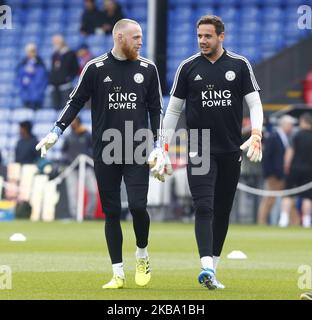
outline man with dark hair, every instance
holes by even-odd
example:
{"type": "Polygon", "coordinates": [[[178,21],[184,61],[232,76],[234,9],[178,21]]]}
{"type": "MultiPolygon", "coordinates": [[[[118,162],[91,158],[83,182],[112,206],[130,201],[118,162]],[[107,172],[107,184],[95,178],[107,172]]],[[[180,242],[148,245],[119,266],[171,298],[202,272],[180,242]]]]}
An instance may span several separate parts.
{"type": "MultiPolygon", "coordinates": [[[[87,128],[83,126],[79,117],[78,116],[71,122],[71,131],[64,139],[62,150],[63,160],[66,165],[70,165],[79,155],[83,154],[92,157],[92,138],[87,128]]],[[[87,192],[88,198],[86,209],[86,214],[85,219],[92,219],[95,211],[97,196],[97,191],[96,182],[93,169],[87,165],[85,172],[85,188],[87,192]]],[[[66,182],[68,198],[69,198],[69,207],[71,216],[74,217],[77,215],[78,184],[78,170],[73,170],[67,177],[66,182]]]]}
{"type": "Polygon", "coordinates": [[[23,121],[19,123],[20,135],[21,136],[20,140],[18,140],[15,150],[15,161],[22,164],[30,164],[35,163],[39,160],[39,155],[35,148],[38,142],[37,138],[32,134],[32,125],[30,121],[23,121]]]}
{"type": "Polygon", "coordinates": [[[101,24],[101,14],[96,5],[95,0],[85,0],[84,3],[85,9],[82,15],[81,19],[81,23],[80,32],[85,35],[87,35],[94,34],[97,28],[99,28],[101,24]]]}
{"type": "Polygon", "coordinates": [[[119,4],[116,0],[103,0],[103,8],[101,12],[100,10],[100,18],[101,30],[107,34],[111,32],[116,22],[123,18],[124,17],[121,6],[119,4]]]}
{"type": "MultiPolygon", "coordinates": [[[[248,149],[247,155],[251,161],[261,161],[261,143],[263,116],[262,106],[259,94],[259,88],[250,64],[245,57],[226,51],[222,46],[224,38],[224,24],[218,16],[204,16],[197,22],[197,35],[200,52],[183,61],[177,69],[163,126],[167,142],[170,143],[185,102],[185,112],[188,134],[189,154],[187,168],[188,179],[195,210],[195,232],[202,268],[198,277],[199,283],[209,289],[225,288],[216,278],[216,271],[227,232],[229,223],[229,217],[240,173],[241,159],[241,149],[248,149]],[[250,110],[252,127],[251,137],[242,145],[242,135],[243,99],[245,99],[250,110]],[[195,170],[198,165],[195,160],[206,153],[208,158],[210,153],[210,170],[197,174],[195,170]],[[207,143],[202,143],[207,128],[210,130],[210,152],[207,151],[207,143]],[[200,135],[197,142],[190,141],[190,133],[193,129],[200,135]]],[[[164,174],[169,161],[164,161],[165,157],[160,157],[156,160],[157,174],[164,174]]]]}
{"type": "MultiPolygon", "coordinates": [[[[286,189],[289,189],[302,186],[312,181],[312,165],[311,167],[312,159],[312,117],[310,113],[303,113],[299,119],[299,125],[300,129],[294,136],[291,142],[290,147],[286,150],[285,159],[286,187],[286,189]]],[[[296,195],[302,197],[302,223],[303,227],[310,228],[312,223],[311,219],[312,211],[312,188],[296,195]]],[[[290,212],[294,204],[294,198],[290,196],[282,198],[282,210],[279,221],[279,227],[287,227],[289,223],[289,218],[290,212]]]]}
{"type": "Polygon", "coordinates": [[[147,248],[149,231],[150,219],[146,209],[149,178],[149,169],[146,161],[142,164],[134,159],[133,152],[139,142],[130,138],[132,146],[126,143],[129,138],[125,127],[127,123],[132,125],[133,132],[144,131],[148,128],[148,115],[152,129],[154,138],[157,141],[157,131],[159,127],[162,110],[162,96],[157,68],[154,63],[140,56],[139,51],[142,45],[142,29],[136,21],[128,19],[122,19],[116,23],[113,30],[114,46],[112,51],[90,61],[85,67],[81,74],[78,84],[71,94],[69,100],[51,132],[37,145],[36,149],[41,151],[42,156],[46,155],[47,150],[55,144],[59,137],[72,121],[81,109],[87,100],[91,97],[91,105],[93,149],[94,167],[103,210],[106,215],[105,232],[108,249],[112,263],[113,279],[102,287],[106,289],[114,289],[123,288],[125,284],[122,255],[122,245],[123,239],[120,221],[121,210],[120,185],[123,177],[127,190],[129,208],[132,215],[137,247],[136,254],[137,259],[135,280],[138,286],[145,286],[151,278],[147,248]],[[108,135],[116,139],[115,134],[120,138],[120,144],[125,151],[123,155],[114,155],[113,162],[111,154],[106,153],[112,143],[106,139],[108,135]]]}

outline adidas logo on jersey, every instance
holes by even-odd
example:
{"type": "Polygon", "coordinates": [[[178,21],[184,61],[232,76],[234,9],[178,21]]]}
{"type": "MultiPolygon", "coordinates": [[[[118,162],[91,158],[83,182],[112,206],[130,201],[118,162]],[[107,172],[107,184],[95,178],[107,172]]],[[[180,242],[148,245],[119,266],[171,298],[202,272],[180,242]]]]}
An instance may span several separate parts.
{"type": "Polygon", "coordinates": [[[201,76],[198,74],[197,75],[194,79],[194,81],[197,81],[202,80],[201,76]]]}
{"type": "Polygon", "coordinates": [[[108,75],[104,80],[103,82],[112,82],[112,80],[108,75]]]}

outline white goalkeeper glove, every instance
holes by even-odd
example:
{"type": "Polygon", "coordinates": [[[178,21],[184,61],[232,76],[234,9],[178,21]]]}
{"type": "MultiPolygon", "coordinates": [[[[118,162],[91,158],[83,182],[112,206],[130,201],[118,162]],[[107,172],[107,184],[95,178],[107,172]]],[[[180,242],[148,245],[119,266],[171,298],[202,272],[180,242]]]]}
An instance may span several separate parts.
{"type": "Polygon", "coordinates": [[[262,146],[261,142],[262,136],[261,131],[257,129],[253,129],[251,133],[251,137],[244,143],[240,146],[241,151],[242,150],[246,150],[248,147],[247,156],[252,162],[260,162],[262,159],[262,146]]]}
{"type": "Polygon", "coordinates": [[[46,156],[47,152],[57,141],[59,137],[62,133],[62,131],[59,127],[55,126],[51,131],[51,132],[47,134],[47,136],[42,139],[35,147],[37,151],[41,150],[41,157],[43,158],[46,156]]]}
{"type": "Polygon", "coordinates": [[[148,160],[149,166],[150,166],[152,175],[157,179],[163,182],[165,181],[165,174],[170,175],[174,172],[173,171],[170,159],[168,153],[168,146],[169,145],[165,144],[165,150],[162,149],[159,145],[154,148],[156,149],[153,150],[149,156],[148,160]]]}

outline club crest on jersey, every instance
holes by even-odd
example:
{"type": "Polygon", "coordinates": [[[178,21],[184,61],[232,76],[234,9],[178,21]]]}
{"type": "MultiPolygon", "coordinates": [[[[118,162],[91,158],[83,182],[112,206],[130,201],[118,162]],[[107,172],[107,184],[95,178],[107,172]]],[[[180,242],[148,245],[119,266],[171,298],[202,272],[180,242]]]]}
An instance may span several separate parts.
{"type": "Polygon", "coordinates": [[[134,76],[134,81],[139,84],[142,83],[143,83],[144,79],[144,76],[140,73],[136,73],[134,76]]]}
{"type": "Polygon", "coordinates": [[[236,77],[236,76],[235,72],[230,70],[231,71],[227,71],[225,74],[225,78],[229,81],[233,81],[236,77]]]}

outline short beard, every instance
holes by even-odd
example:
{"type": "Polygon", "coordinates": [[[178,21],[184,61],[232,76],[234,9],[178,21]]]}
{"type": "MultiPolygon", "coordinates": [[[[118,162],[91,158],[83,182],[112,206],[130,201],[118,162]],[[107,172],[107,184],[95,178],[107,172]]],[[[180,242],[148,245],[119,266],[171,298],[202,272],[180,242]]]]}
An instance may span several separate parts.
{"type": "Polygon", "coordinates": [[[138,59],[138,55],[137,51],[134,51],[136,50],[130,48],[127,44],[124,43],[121,48],[124,54],[127,58],[128,60],[133,61],[137,60],[138,59]]]}

